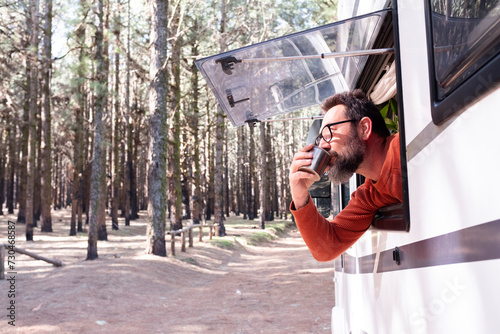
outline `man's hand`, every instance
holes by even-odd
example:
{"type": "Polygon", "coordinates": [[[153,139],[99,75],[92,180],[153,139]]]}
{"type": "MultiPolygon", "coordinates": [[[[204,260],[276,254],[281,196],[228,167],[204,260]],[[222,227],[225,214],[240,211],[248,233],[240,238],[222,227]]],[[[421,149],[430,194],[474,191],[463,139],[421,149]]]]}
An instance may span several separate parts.
{"type": "Polygon", "coordinates": [[[307,204],[307,201],[309,197],[308,189],[314,182],[313,178],[315,177],[313,174],[297,170],[301,167],[310,165],[312,160],[313,154],[312,149],[313,145],[309,144],[301,149],[298,153],[295,154],[292,162],[290,167],[290,171],[289,178],[292,198],[296,209],[299,209],[307,204]]]}

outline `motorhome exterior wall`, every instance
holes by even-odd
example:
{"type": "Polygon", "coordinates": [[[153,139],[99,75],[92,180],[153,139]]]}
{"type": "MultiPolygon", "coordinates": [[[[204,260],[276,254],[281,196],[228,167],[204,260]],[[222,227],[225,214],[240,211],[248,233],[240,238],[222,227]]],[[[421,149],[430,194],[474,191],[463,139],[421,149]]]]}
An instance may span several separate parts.
{"type": "Polygon", "coordinates": [[[443,124],[437,125],[432,122],[427,49],[428,45],[424,6],[425,1],[398,1],[398,15],[403,101],[406,137],[411,228],[409,233],[369,231],[341,258],[335,260],[335,281],[336,305],[332,313],[332,333],[496,333],[500,325],[497,309],[500,290],[497,280],[500,270],[500,247],[495,247],[500,237],[500,205],[496,204],[500,198],[497,193],[500,186],[500,179],[488,172],[500,170],[500,138],[497,126],[500,122],[500,89],[490,85],[487,92],[443,124]],[[400,267],[396,264],[392,256],[396,247],[402,250],[400,267]],[[413,267],[408,269],[407,263],[412,263],[413,267]],[[383,266],[388,260],[391,266],[383,266]]]}
{"type": "Polygon", "coordinates": [[[428,72],[427,47],[427,41],[425,25],[425,20],[424,1],[398,1],[398,8],[401,60],[402,83],[404,100],[402,102],[405,112],[405,135],[406,143],[410,143],[432,120],[430,109],[430,92],[428,72]]]}

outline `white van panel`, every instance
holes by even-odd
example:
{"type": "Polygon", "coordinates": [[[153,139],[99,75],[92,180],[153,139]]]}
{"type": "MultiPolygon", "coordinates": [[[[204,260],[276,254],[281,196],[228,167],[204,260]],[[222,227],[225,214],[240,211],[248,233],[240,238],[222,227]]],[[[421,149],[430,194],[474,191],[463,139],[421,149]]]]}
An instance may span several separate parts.
{"type": "Polygon", "coordinates": [[[427,43],[425,27],[425,16],[422,1],[398,1],[398,10],[401,58],[401,74],[403,83],[403,101],[405,116],[405,133],[406,143],[410,143],[426,125],[432,121],[430,109],[429,86],[429,79],[427,53],[427,43]]]}

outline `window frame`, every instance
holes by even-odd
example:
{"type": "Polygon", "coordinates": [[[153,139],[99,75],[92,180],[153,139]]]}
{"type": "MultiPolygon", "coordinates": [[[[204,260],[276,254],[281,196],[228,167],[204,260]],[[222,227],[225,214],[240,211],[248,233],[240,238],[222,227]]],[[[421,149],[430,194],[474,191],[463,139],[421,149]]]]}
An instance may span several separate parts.
{"type": "Polygon", "coordinates": [[[438,100],[437,85],[435,74],[434,49],[432,23],[432,10],[430,0],[424,1],[426,28],[429,80],[430,92],[431,114],[433,123],[439,126],[449,119],[458,114],[458,112],[464,109],[492,90],[492,88],[500,84],[500,51],[498,53],[473,74],[463,81],[442,99],[438,100]]]}

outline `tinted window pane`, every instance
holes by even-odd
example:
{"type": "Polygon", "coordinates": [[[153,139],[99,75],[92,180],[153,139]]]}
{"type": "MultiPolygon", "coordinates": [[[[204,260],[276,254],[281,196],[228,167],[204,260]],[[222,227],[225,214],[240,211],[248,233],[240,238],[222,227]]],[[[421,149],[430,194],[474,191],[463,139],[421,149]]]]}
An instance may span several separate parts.
{"type": "Polygon", "coordinates": [[[431,0],[432,18],[432,33],[434,52],[434,66],[436,85],[436,97],[440,101],[490,60],[500,51],[500,0],[491,1],[465,0],[458,1],[448,0],[431,0]]]}

